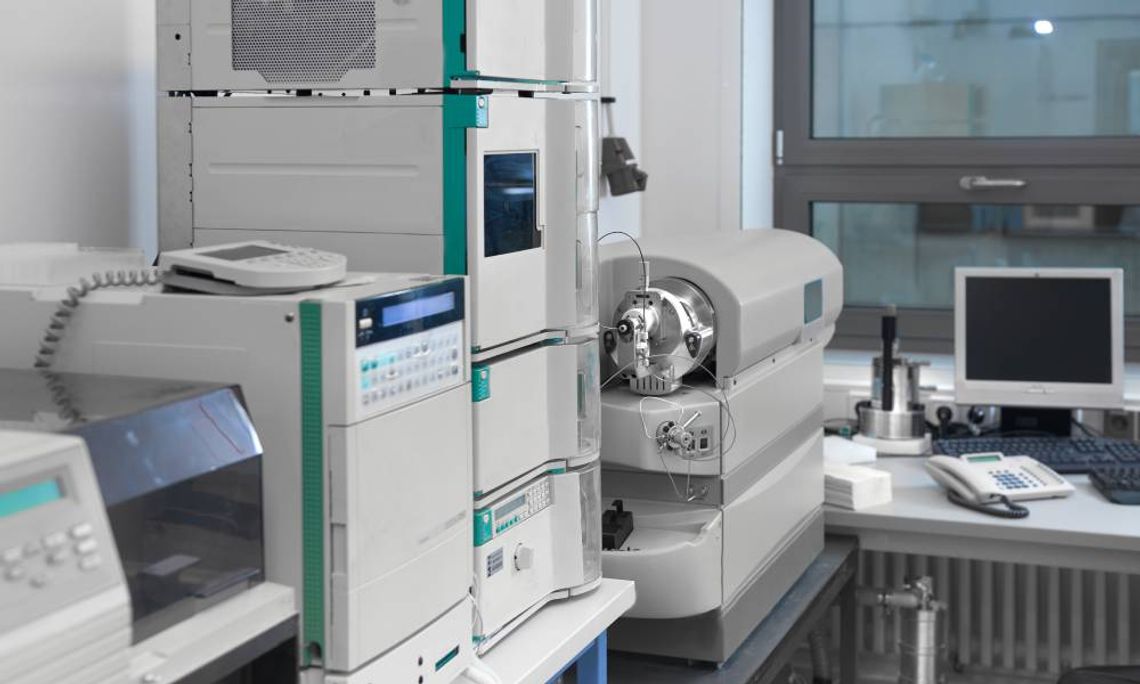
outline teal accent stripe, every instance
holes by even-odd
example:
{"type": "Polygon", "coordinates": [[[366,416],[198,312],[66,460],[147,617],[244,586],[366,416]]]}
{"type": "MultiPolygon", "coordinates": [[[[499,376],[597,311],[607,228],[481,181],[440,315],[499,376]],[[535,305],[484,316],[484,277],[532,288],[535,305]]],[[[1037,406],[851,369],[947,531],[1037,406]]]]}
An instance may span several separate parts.
{"type": "Polygon", "coordinates": [[[0,518],[19,513],[61,499],[62,495],[58,480],[51,479],[0,494],[0,518]]]}
{"type": "Polygon", "coordinates": [[[324,542],[324,454],[322,376],[322,310],[319,302],[307,301],[299,305],[301,356],[301,376],[302,518],[303,590],[302,605],[303,656],[305,666],[311,665],[314,657],[323,658],[325,653],[325,565],[324,542]]]}
{"type": "Polygon", "coordinates": [[[486,128],[489,124],[489,98],[485,95],[468,95],[451,94],[443,96],[443,226],[444,240],[443,273],[450,275],[468,275],[467,184],[467,130],[471,128],[486,128]]]}
{"type": "Polygon", "coordinates": [[[466,0],[443,0],[442,10],[443,20],[443,62],[442,87],[449,87],[453,78],[478,78],[478,72],[467,71],[466,53],[464,47],[466,28],[466,0]]]}
{"type": "Polygon", "coordinates": [[[474,546],[478,547],[488,542],[493,538],[492,523],[492,511],[488,508],[476,510],[474,514],[474,546]]]}

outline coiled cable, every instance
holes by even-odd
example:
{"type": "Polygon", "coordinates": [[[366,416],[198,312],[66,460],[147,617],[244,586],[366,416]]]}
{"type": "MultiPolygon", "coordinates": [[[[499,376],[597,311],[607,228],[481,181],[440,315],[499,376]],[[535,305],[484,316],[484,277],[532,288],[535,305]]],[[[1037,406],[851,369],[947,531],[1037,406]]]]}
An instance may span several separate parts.
{"type": "Polygon", "coordinates": [[[157,285],[160,281],[160,276],[156,268],[128,271],[120,270],[94,274],[89,278],[81,278],[77,286],[68,286],[67,295],[59,304],[42,336],[39,349],[36,355],[34,367],[46,371],[51,369],[67,326],[85,297],[95,290],[113,287],[135,287],[157,285]]]}

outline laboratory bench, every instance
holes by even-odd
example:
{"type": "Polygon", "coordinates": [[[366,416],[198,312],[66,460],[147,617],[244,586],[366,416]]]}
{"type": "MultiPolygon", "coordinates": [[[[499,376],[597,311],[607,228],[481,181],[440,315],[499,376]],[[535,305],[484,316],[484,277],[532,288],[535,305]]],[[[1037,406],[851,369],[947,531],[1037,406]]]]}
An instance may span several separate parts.
{"type": "Polygon", "coordinates": [[[856,511],[825,505],[825,520],[829,533],[856,535],[863,550],[914,554],[1117,572],[1136,572],[1140,567],[1140,507],[1122,506],[1107,501],[1089,482],[1086,475],[1067,476],[1077,490],[1068,498],[1022,502],[1031,512],[1027,519],[1013,520],[984,515],[949,503],[943,487],[935,483],[923,467],[924,457],[880,457],[873,466],[892,475],[893,500],[889,503],[856,511]]]}

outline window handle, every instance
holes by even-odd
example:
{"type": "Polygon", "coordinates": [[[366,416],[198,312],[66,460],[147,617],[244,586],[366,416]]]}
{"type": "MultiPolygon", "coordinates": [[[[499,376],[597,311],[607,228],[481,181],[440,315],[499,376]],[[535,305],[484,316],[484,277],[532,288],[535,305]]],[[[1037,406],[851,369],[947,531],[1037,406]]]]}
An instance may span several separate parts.
{"type": "Polygon", "coordinates": [[[968,191],[1002,189],[1019,189],[1024,188],[1028,185],[1027,181],[1020,179],[992,179],[984,176],[965,176],[960,179],[959,184],[962,189],[968,191]]]}

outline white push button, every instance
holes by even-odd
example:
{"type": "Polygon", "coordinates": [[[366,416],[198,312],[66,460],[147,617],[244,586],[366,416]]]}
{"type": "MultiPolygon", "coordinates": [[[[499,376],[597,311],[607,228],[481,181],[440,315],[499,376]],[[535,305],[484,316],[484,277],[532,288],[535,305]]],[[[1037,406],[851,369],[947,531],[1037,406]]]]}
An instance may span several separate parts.
{"type": "Polygon", "coordinates": [[[79,561],[79,568],[83,571],[90,571],[98,568],[101,564],[101,559],[99,555],[95,554],[82,557],[79,561]]]}
{"type": "Polygon", "coordinates": [[[70,534],[74,540],[84,539],[90,537],[93,533],[93,527],[88,523],[81,523],[71,527],[70,534]]]}
{"type": "Polygon", "coordinates": [[[2,556],[2,560],[5,565],[15,564],[23,558],[23,552],[21,548],[17,547],[13,547],[5,550],[2,556]]]}
{"type": "Polygon", "coordinates": [[[76,544],[75,549],[76,553],[80,555],[87,555],[97,551],[97,542],[93,539],[86,539],[76,544]]]}
{"type": "Polygon", "coordinates": [[[44,547],[50,550],[64,546],[67,542],[67,537],[63,532],[58,532],[46,536],[43,540],[44,547]]]}
{"type": "Polygon", "coordinates": [[[11,582],[20,580],[24,578],[26,574],[25,569],[21,566],[14,566],[6,569],[4,576],[6,580],[11,582]]]}

